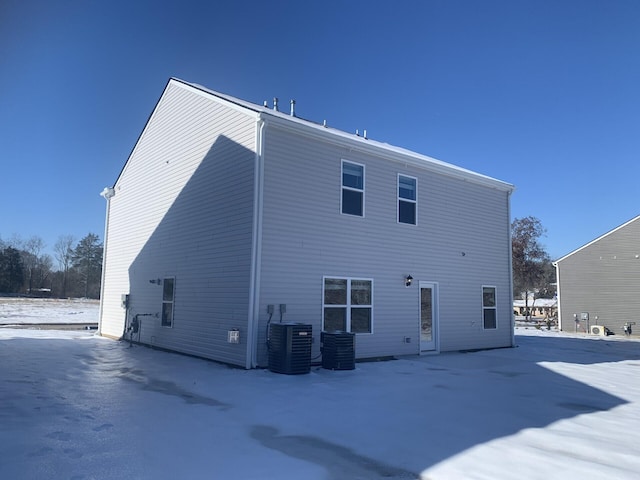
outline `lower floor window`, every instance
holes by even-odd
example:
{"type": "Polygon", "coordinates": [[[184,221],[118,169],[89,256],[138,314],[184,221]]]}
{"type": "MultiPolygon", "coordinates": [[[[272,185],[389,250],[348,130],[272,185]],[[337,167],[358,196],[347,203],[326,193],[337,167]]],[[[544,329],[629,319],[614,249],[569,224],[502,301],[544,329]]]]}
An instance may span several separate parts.
{"type": "Polygon", "coordinates": [[[483,329],[496,329],[497,327],[496,296],[496,288],[491,286],[483,286],[483,329]]]}
{"type": "Polygon", "coordinates": [[[342,331],[356,333],[372,333],[372,279],[325,277],[323,284],[323,331],[342,331]]]}
{"type": "Polygon", "coordinates": [[[173,322],[174,302],[175,278],[164,278],[163,283],[163,299],[162,306],[161,325],[164,326],[172,327],[173,322]]]}

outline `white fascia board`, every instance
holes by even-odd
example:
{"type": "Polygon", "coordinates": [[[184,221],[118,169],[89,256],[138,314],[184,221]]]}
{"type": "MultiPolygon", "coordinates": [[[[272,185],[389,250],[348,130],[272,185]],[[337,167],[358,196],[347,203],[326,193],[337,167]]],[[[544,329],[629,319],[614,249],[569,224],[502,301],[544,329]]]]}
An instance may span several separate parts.
{"type": "Polygon", "coordinates": [[[257,120],[262,107],[260,108],[256,108],[257,106],[248,102],[243,101],[230,96],[218,93],[196,84],[192,84],[176,78],[171,78],[168,84],[176,85],[195,94],[211,99],[215,100],[227,107],[254,118],[257,120]]]}
{"type": "Polygon", "coordinates": [[[556,266],[560,262],[573,255],[590,246],[604,238],[610,235],[632,223],[640,219],[640,215],[635,217],[621,225],[598,237],[590,242],[569,253],[555,261],[551,263],[556,266]]]}

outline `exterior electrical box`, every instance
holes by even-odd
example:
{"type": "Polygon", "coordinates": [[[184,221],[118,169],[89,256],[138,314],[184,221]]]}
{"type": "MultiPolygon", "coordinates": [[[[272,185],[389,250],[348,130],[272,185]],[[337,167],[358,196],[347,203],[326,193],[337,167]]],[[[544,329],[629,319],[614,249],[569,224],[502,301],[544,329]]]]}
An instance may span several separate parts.
{"type": "Polygon", "coordinates": [[[321,341],[322,367],[326,369],[337,370],[351,370],[355,369],[355,333],[341,332],[321,332],[321,341]]]}
{"type": "Polygon", "coordinates": [[[312,326],[307,324],[299,323],[273,323],[270,325],[269,338],[269,345],[268,366],[269,370],[276,373],[289,374],[302,374],[310,372],[312,341],[312,326]]]}

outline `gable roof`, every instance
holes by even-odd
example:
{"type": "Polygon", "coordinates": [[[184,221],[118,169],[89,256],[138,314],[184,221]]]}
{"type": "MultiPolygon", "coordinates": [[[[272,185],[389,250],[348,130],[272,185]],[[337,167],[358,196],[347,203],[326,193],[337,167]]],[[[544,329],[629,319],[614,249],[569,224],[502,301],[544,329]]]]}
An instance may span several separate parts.
{"type": "Polygon", "coordinates": [[[184,81],[173,77],[171,81],[193,88],[201,92],[221,99],[258,114],[264,118],[268,118],[272,123],[276,123],[282,127],[294,129],[300,133],[320,137],[327,140],[339,143],[348,143],[351,148],[358,148],[362,150],[396,159],[400,156],[403,161],[447,175],[456,177],[511,193],[515,190],[515,185],[466,169],[406,149],[353,134],[282,112],[209,89],[201,85],[184,81]]]}
{"type": "Polygon", "coordinates": [[[203,95],[216,98],[229,105],[249,113],[253,113],[259,118],[266,120],[272,125],[292,130],[300,134],[315,137],[334,143],[345,145],[353,149],[409,164],[441,174],[486,186],[505,192],[512,193],[515,189],[514,185],[431,157],[385,143],[376,141],[295,116],[209,89],[203,86],[172,77],[167,84],[130,154],[130,158],[148,125],[153,117],[156,109],[170,85],[177,85],[203,95]]]}
{"type": "Polygon", "coordinates": [[[628,225],[636,221],[640,220],[640,215],[639,215],[617,227],[602,235],[562,257],[554,262],[552,263],[556,264],[575,254],[606,237],[624,228],[628,225]]]}

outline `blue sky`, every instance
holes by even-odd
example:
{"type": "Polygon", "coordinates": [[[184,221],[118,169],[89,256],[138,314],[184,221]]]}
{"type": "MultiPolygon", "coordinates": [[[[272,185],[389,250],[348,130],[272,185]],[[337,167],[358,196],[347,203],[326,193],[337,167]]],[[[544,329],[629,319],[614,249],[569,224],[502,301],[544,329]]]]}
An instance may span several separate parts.
{"type": "Polygon", "coordinates": [[[176,77],[259,104],[276,96],[286,105],[295,97],[297,115],[351,132],[366,130],[370,138],[410,149],[517,185],[512,200],[512,217],[537,216],[548,231],[542,240],[552,258],[558,258],[640,214],[637,185],[640,174],[640,2],[634,0],[582,0],[264,1],[178,1],[2,0],[0,12],[0,238],[41,236],[50,249],[60,235],[73,234],[78,240],[90,232],[103,236],[105,203],[98,193],[115,181],[169,77],[176,77]]]}

